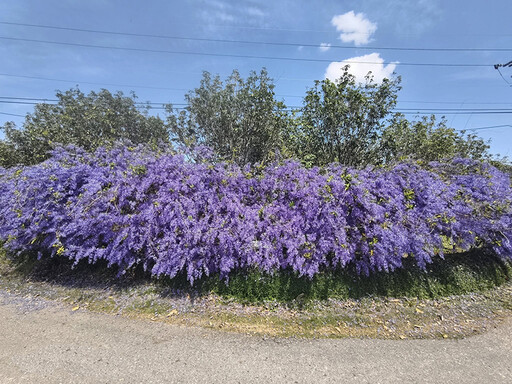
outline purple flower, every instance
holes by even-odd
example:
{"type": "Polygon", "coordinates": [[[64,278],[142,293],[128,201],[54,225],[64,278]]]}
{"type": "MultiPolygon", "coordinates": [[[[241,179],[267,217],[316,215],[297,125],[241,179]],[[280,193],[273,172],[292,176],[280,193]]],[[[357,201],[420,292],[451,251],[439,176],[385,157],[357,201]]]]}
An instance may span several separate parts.
{"type": "Polygon", "coordinates": [[[207,149],[198,153],[177,154],[163,146],[157,152],[124,144],[108,149],[101,148],[92,154],[75,147],[57,148],[50,160],[35,166],[0,170],[0,240],[13,252],[33,251],[44,256],[62,255],[76,262],[85,259],[92,263],[102,259],[124,271],[138,263],[155,275],[175,276],[185,272],[191,283],[204,276],[217,273],[226,280],[232,271],[255,267],[271,273],[283,269],[290,269],[309,277],[326,270],[353,267],[360,273],[368,274],[374,271],[391,271],[402,267],[404,258],[410,258],[422,269],[437,255],[443,257],[444,252],[468,250],[477,247],[490,249],[504,257],[512,258],[512,193],[509,177],[487,164],[465,159],[456,159],[448,163],[432,163],[423,168],[414,164],[402,163],[390,169],[354,169],[333,165],[323,168],[304,169],[299,163],[289,161],[262,168],[248,166],[242,169],[232,165],[210,162],[207,149]]]}

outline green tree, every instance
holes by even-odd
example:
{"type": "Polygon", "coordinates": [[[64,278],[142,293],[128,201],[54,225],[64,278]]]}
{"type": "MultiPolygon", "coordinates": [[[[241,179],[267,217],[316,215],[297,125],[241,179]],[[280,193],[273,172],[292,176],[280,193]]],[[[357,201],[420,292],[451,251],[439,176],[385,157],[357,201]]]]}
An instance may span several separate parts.
{"type": "Polygon", "coordinates": [[[400,78],[392,79],[385,79],[379,84],[375,83],[370,72],[367,76],[365,84],[357,83],[354,76],[349,73],[349,66],[345,66],[341,77],[333,82],[328,79],[321,81],[315,81],[314,87],[308,90],[304,100],[297,126],[291,131],[289,138],[289,145],[296,157],[308,165],[325,165],[332,162],[337,162],[351,166],[362,166],[374,163],[379,156],[378,152],[380,135],[384,125],[385,119],[396,104],[396,95],[399,88],[400,78]]]}
{"type": "Polygon", "coordinates": [[[213,77],[205,71],[199,87],[188,93],[185,97],[188,105],[183,111],[176,111],[171,104],[167,106],[168,115],[167,122],[172,140],[191,148],[200,145],[210,146],[218,160],[235,162],[240,165],[271,160],[277,150],[284,150],[283,133],[290,124],[290,115],[283,103],[275,99],[274,85],[266,70],[262,69],[259,74],[254,71],[244,80],[236,70],[223,82],[218,75],[213,77]]]}
{"type": "Polygon", "coordinates": [[[45,160],[49,155],[49,151],[57,144],[73,144],[91,150],[117,140],[127,139],[135,144],[144,143],[156,143],[160,141],[168,141],[168,134],[164,123],[160,118],[149,116],[147,107],[141,111],[133,93],[128,97],[119,92],[113,94],[104,89],[97,93],[91,91],[87,96],[78,89],[72,89],[65,92],[57,92],[58,103],[54,104],[41,103],[36,105],[34,112],[27,115],[23,127],[19,129],[12,123],[6,123],[2,128],[5,134],[5,139],[0,142],[0,165],[5,167],[17,164],[34,164],[45,160]]]}
{"type": "Polygon", "coordinates": [[[453,129],[448,127],[444,118],[437,123],[435,116],[425,117],[421,120],[412,122],[408,120],[401,114],[395,114],[383,131],[380,149],[384,162],[388,163],[407,158],[419,159],[427,161],[440,160],[457,156],[475,159],[485,159],[490,157],[488,151],[490,147],[487,142],[475,135],[453,129]]]}

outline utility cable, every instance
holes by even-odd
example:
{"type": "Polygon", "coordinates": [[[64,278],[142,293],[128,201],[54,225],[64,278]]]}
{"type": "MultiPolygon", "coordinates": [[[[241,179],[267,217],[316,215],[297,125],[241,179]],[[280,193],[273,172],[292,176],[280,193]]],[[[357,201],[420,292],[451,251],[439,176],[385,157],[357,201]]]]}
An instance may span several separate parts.
{"type": "MultiPolygon", "coordinates": [[[[167,50],[140,48],[99,45],[75,43],[43,40],[9,37],[0,35],[0,39],[14,41],[46,44],[81,47],[86,48],[92,48],[129,51],[135,52],[156,53],[176,54],[183,55],[191,55],[215,57],[225,57],[249,59],[281,60],[285,61],[306,62],[327,62],[331,63],[337,61],[332,59],[310,58],[281,57],[273,56],[267,56],[251,55],[197,52],[191,51],[167,50]]],[[[443,67],[490,67],[494,64],[460,63],[434,63],[390,62],[374,62],[356,61],[349,59],[344,61],[345,64],[373,64],[388,65],[390,64],[408,66],[443,67]]]]}
{"type": "Polygon", "coordinates": [[[3,112],[0,112],[1,115],[15,116],[18,117],[25,117],[25,115],[16,114],[3,112]]]}
{"type": "MultiPolygon", "coordinates": [[[[399,100],[396,102],[401,103],[428,104],[452,104],[459,105],[463,102],[459,101],[436,101],[414,100],[399,100]]],[[[44,98],[18,97],[8,96],[0,96],[0,99],[5,100],[21,100],[36,101],[45,102],[47,101],[58,102],[60,99],[44,98]]],[[[512,109],[512,102],[464,102],[464,104],[471,105],[509,105],[512,109]]],[[[169,102],[140,102],[140,104],[161,105],[171,103],[169,102]]],[[[277,94],[274,96],[283,97],[295,97],[302,98],[306,95],[291,95],[277,94]]],[[[179,103],[173,104],[174,105],[179,105],[179,103]]],[[[182,103],[181,105],[187,105],[182,103]]],[[[139,102],[136,102],[137,105],[139,102]]]]}
{"type": "Polygon", "coordinates": [[[499,67],[495,67],[498,71],[498,72],[503,80],[511,87],[512,87],[512,85],[503,75],[499,67]]]}
{"type": "Polygon", "coordinates": [[[187,91],[187,89],[181,88],[157,87],[153,86],[136,85],[124,84],[104,83],[84,81],[71,80],[63,79],[51,78],[35,76],[17,75],[4,73],[0,73],[0,76],[29,79],[49,81],[65,82],[69,83],[80,84],[94,85],[105,86],[124,87],[133,88],[139,88],[161,90],[183,91],[187,91]]]}
{"type": "MultiPolygon", "coordinates": [[[[416,109],[412,108],[397,108],[390,112],[394,113],[425,115],[462,115],[473,114],[477,115],[494,114],[512,114],[512,109],[506,109],[502,108],[498,109],[485,109],[481,108],[465,109],[446,108],[436,109],[424,109],[420,108],[416,109]]],[[[146,103],[135,103],[135,107],[140,108],[144,108],[148,107],[152,110],[163,110],[168,109],[163,105],[167,104],[171,104],[175,110],[182,110],[187,109],[187,104],[183,103],[150,103],[149,105],[146,103]]],[[[32,105],[37,105],[42,102],[21,100],[0,100],[0,104],[32,105]]],[[[285,110],[289,111],[300,110],[302,106],[288,106],[285,110]]],[[[46,104],[57,105],[55,102],[46,102],[46,104]]]]}
{"type": "Polygon", "coordinates": [[[465,129],[471,131],[484,130],[498,128],[511,127],[512,129],[512,125],[509,124],[505,124],[504,125],[486,126],[484,127],[470,128],[465,129]]]}
{"type": "MultiPolygon", "coordinates": [[[[259,41],[237,40],[225,39],[203,38],[169,35],[135,33],[88,29],[56,26],[33,24],[8,22],[0,21],[0,24],[59,30],[91,33],[126,36],[165,39],[189,41],[225,43],[245,44],[260,45],[302,47],[322,48],[320,44],[298,43],[293,43],[269,41],[259,41]]],[[[512,52],[512,48],[438,48],[390,47],[368,46],[358,46],[358,47],[342,45],[337,45],[331,44],[328,48],[341,49],[354,49],[377,50],[408,51],[427,51],[450,52],[512,52]]]]}

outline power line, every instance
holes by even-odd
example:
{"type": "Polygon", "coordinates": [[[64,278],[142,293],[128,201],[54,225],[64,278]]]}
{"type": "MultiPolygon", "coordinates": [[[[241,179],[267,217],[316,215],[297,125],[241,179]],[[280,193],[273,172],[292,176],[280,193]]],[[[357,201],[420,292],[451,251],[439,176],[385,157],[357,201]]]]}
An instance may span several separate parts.
{"type": "Polygon", "coordinates": [[[508,81],[506,79],[503,75],[500,69],[501,68],[496,68],[498,71],[503,80],[510,86],[512,86],[512,84],[508,81]]]}
{"type": "Polygon", "coordinates": [[[490,110],[484,111],[438,111],[435,110],[429,111],[399,110],[394,110],[392,111],[404,114],[413,115],[469,115],[467,114],[473,115],[477,115],[500,114],[512,114],[512,109],[510,110],[500,110],[494,111],[490,110]]]}
{"type": "MultiPolygon", "coordinates": [[[[413,115],[424,115],[439,114],[452,115],[483,114],[512,114],[512,108],[467,108],[463,109],[451,108],[440,108],[432,109],[420,108],[416,109],[412,108],[397,108],[391,112],[413,115]]],[[[57,99],[41,99],[38,103],[38,99],[18,98],[22,100],[14,100],[12,99],[4,100],[8,97],[0,97],[0,104],[34,105],[41,104],[41,102],[45,102],[47,104],[56,105],[57,99]]],[[[164,103],[148,102],[146,103],[135,103],[136,108],[143,108],[149,105],[152,110],[166,110],[165,104],[171,104],[175,110],[185,110],[188,104],[184,103],[164,103]]],[[[301,106],[288,106],[285,110],[297,110],[301,108],[301,106]]]]}
{"type": "Polygon", "coordinates": [[[2,96],[1,97],[0,95],[0,99],[15,100],[29,100],[48,101],[58,101],[58,99],[37,98],[23,97],[2,96]]]}
{"type": "MultiPolygon", "coordinates": [[[[440,112],[454,112],[452,111],[460,112],[464,111],[471,112],[504,112],[512,111],[512,108],[465,108],[416,108],[399,108],[400,111],[409,112],[415,112],[430,111],[434,110],[440,112]]],[[[11,104],[33,105],[43,103],[56,103],[60,101],[59,99],[36,98],[22,97],[0,96],[0,103],[11,104]]],[[[174,103],[170,101],[166,102],[148,102],[134,102],[135,105],[162,105],[171,104],[174,106],[185,106],[189,104],[185,103],[174,103]]],[[[300,108],[298,105],[291,108],[300,108]]]]}
{"type": "MultiPolygon", "coordinates": [[[[0,103],[5,104],[9,104],[26,105],[33,105],[40,104],[40,102],[21,101],[4,100],[0,100],[0,103]]],[[[49,104],[51,103],[47,103],[45,104],[49,104]]]]}
{"type": "MultiPolygon", "coordinates": [[[[63,79],[42,77],[38,76],[31,76],[10,74],[4,73],[0,73],[0,76],[19,78],[48,81],[64,82],[76,84],[85,84],[90,85],[109,86],[120,87],[137,88],[152,89],[161,90],[184,91],[189,91],[189,89],[182,88],[162,87],[151,86],[137,85],[123,84],[105,83],[76,80],[63,79]]],[[[308,81],[315,81],[315,79],[306,79],[292,78],[280,77],[280,80],[308,81]]],[[[190,72],[190,74],[201,74],[201,72],[190,72]]],[[[290,96],[288,95],[275,95],[278,96],[290,96]]],[[[176,73],[182,73],[181,71],[176,73]]]]}
{"type": "MultiPolygon", "coordinates": [[[[34,80],[50,81],[70,83],[77,85],[82,84],[91,85],[119,87],[133,88],[154,89],[161,90],[184,91],[188,92],[191,89],[180,88],[162,87],[138,85],[122,84],[109,83],[95,82],[76,80],[52,78],[37,76],[18,75],[14,74],[0,73],[0,76],[19,78],[34,80]]],[[[279,80],[313,81],[316,79],[310,79],[302,78],[304,79],[294,78],[280,77],[279,80]]],[[[303,95],[276,94],[277,97],[291,97],[302,98],[305,96],[303,95]]],[[[461,104],[461,102],[455,102],[451,101],[443,102],[438,102],[430,101],[426,102],[420,101],[418,103],[438,103],[442,104],[446,103],[451,104],[461,104]]],[[[463,102],[466,104],[488,104],[487,102],[477,103],[469,103],[463,102]]],[[[512,105],[512,101],[511,103],[490,103],[493,104],[503,104],[512,105]]],[[[416,103],[416,101],[401,101],[399,102],[416,103]]],[[[200,74],[199,72],[194,74],[200,74]]]]}
{"type": "Polygon", "coordinates": [[[25,117],[25,115],[16,114],[3,112],[0,112],[1,115],[6,115],[20,117],[25,117]]]}
{"type": "MultiPolygon", "coordinates": [[[[473,105],[508,105],[512,106],[512,102],[490,102],[486,101],[482,102],[477,102],[455,101],[435,101],[413,100],[398,100],[397,103],[403,103],[426,104],[454,104],[458,105],[462,104],[473,105]]],[[[276,94],[276,96],[281,97],[302,98],[306,95],[300,95],[280,94],[276,94]]]]}
{"type": "MultiPolygon", "coordinates": [[[[333,33],[333,30],[324,30],[302,29],[276,28],[272,27],[253,27],[245,25],[241,26],[221,24],[209,24],[213,27],[216,27],[228,29],[230,28],[235,29],[260,30],[275,31],[298,32],[307,32],[328,33],[333,33]]],[[[48,26],[46,26],[33,24],[19,23],[0,21],[0,24],[14,25],[35,27],[39,27],[44,28],[48,26]]],[[[369,33],[365,33],[361,32],[360,35],[370,35],[369,33]]]]}
{"type": "MultiPolygon", "coordinates": [[[[406,100],[398,100],[398,103],[404,103],[427,104],[452,104],[459,105],[463,104],[468,105],[508,105],[512,107],[512,102],[477,102],[455,101],[444,101],[406,100]]],[[[22,100],[44,102],[58,102],[59,99],[46,98],[34,97],[24,97],[4,96],[0,96],[0,100],[22,100]]],[[[134,104],[164,105],[172,102],[137,102],[134,104]]],[[[276,96],[283,97],[295,97],[302,98],[306,95],[294,95],[276,94],[276,96]]],[[[174,105],[188,105],[185,103],[171,103],[174,105]]],[[[417,110],[412,108],[408,108],[411,110],[417,110]]],[[[437,110],[443,110],[443,108],[439,109],[435,108],[437,110]]]]}
{"type": "MultiPolygon", "coordinates": [[[[55,105],[61,100],[57,99],[31,98],[22,97],[0,97],[0,103],[7,104],[35,105],[43,103],[55,105]]],[[[164,105],[168,104],[184,106],[189,104],[183,103],[159,102],[136,102],[135,100],[134,104],[138,106],[157,105],[164,105]]]]}
{"type": "MultiPolygon", "coordinates": [[[[512,108],[398,108],[402,112],[425,112],[436,111],[436,113],[447,112],[511,112],[512,108]]],[[[0,96],[0,103],[9,104],[22,104],[33,105],[43,103],[54,103],[59,102],[59,99],[41,98],[22,97],[4,96],[0,96]]],[[[174,103],[170,101],[166,102],[153,102],[147,101],[145,102],[134,102],[135,105],[140,105],[144,106],[149,105],[162,105],[171,104],[174,106],[187,106],[187,103],[174,103]]],[[[415,101],[418,103],[445,103],[443,102],[415,101]]],[[[503,104],[508,105],[512,103],[485,103],[488,104],[503,104]]],[[[294,106],[290,108],[301,108],[298,106],[294,106]]],[[[456,103],[460,104],[460,102],[451,102],[456,103]]],[[[473,104],[479,104],[478,102],[473,104]]]]}
{"type": "MultiPolygon", "coordinates": [[[[87,48],[95,48],[102,49],[121,50],[137,52],[154,53],[160,53],[186,55],[191,55],[215,57],[225,57],[251,59],[277,60],[303,62],[336,62],[332,59],[310,58],[280,57],[274,56],[245,55],[239,54],[232,54],[190,51],[166,50],[126,47],[100,45],[76,43],[41,40],[0,36],[0,39],[14,41],[57,45],[72,46],[87,48]]],[[[343,62],[347,64],[373,64],[388,65],[390,64],[408,66],[450,67],[490,67],[494,64],[459,63],[422,63],[400,62],[374,62],[356,61],[348,59],[343,62]]]]}
{"type": "MultiPolygon", "coordinates": [[[[328,30],[310,29],[286,28],[270,27],[259,27],[244,25],[237,25],[215,24],[210,24],[210,26],[219,28],[230,29],[256,30],[265,31],[299,32],[328,33],[333,34],[333,29],[328,30]]],[[[467,34],[450,34],[445,33],[437,35],[448,36],[512,36],[512,34],[467,34]]],[[[20,25],[33,26],[35,27],[40,25],[31,24],[27,24],[6,22],[0,22],[0,23],[5,24],[20,25]]],[[[373,35],[373,33],[358,32],[357,35],[373,35]]],[[[418,35],[413,33],[408,32],[405,36],[418,35]]],[[[188,23],[176,23],[174,24],[188,25],[188,23]]]]}
{"type": "Polygon", "coordinates": [[[17,75],[2,73],[0,73],[0,76],[29,79],[49,81],[65,82],[69,83],[80,84],[94,85],[107,86],[124,87],[133,88],[140,88],[160,90],[185,91],[188,89],[177,88],[161,87],[152,86],[136,85],[125,84],[103,83],[93,82],[63,79],[51,78],[35,76],[17,75]]]}
{"type": "Polygon", "coordinates": [[[494,68],[497,69],[501,67],[512,67],[512,60],[504,64],[496,64],[495,63],[494,68]]]}
{"type": "MultiPolygon", "coordinates": [[[[137,37],[190,41],[224,43],[262,45],[281,46],[322,48],[320,44],[300,43],[295,43],[268,41],[257,41],[239,40],[225,39],[203,38],[169,35],[148,34],[89,29],[66,27],[45,25],[21,23],[7,22],[0,21],[1,24],[39,28],[90,33],[137,37]]],[[[427,51],[450,52],[511,52],[512,48],[438,48],[390,47],[369,46],[359,47],[340,45],[335,45],[331,44],[328,48],[341,49],[353,49],[376,50],[409,51],[427,51]]]]}
{"type": "Polygon", "coordinates": [[[512,87],[512,83],[509,82],[503,75],[500,69],[502,67],[512,67],[512,60],[505,64],[496,64],[494,65],[494,69],[498,70],[499,73],[501,77],[508,85],[512,87]]]}
{"type": "MultiPolygon", "coordinates": [[[[148,107],[153,110],[163,110],[168,109],[164,106],[169,104],[172,105],[173,109],[181,110],[185,108],[188,104],[184,103],[175,103],[169,102],[165,103],[135,102],[134,105],[137,108],[144,108],[148,107]]],[[[22,100],[18,101],[12,100],[0,100],[0,104],[28,105],[33,106],[41,104],[54,105],[58,105],[59,100],[55,99],[41,99],[41,101],[28,101],[22,100]]],[[[299,107],[291,106],[287,108],[291,111],[291,108],[301,108],[299,107]]],[[[36,100],[35,98],[31,100],[36,100]]]]}
{"type": "Polygon", "coordinates": [[[497,128],[512,127],[512,125],[508,124],[503,124],[505,125],[486,126],[484,127],[470,128],[466,129],[472,131],[480,130],[484,130],[497,128]]]}
{"type": "Polygon", "coordinates": [[[500,108],[496,109],[488,108],[434,108],[417,108],[419,109],[411,108],[399,108],[403,111],[431,111],[429,110],[442,111],[440,112],[446,111],[450,112],[451,111],[467,111],[471,112],[471,111],[475,112],[480,111],[512,111],[512,109],[508,108],[500,108]]]}
{"type": "Polygon", "coordinates": [[[512,106],[512,102],[477,102],[455,101],[424,101],[404,100],[398,100],[398,103],[408,103],[429,104],[454,104],[461,105],[459,104],[476,105],[508,105],[512,106]]]}
{"type": "Polygon", "coordinates": [[[60,101],[57,99],[37,98],[21,97],[2,96],[0,96],[0,99],[11,100],[33,100],[45,102],[48,101],[60,101]]]}
{"type": "Polygon", "coordinates": [[[503,75],[500,69],[501,68],[495,68],[499,71],[498,72],[503,80],[510,86],[512,86],[512,83],[511,83],[507,80],[506,79],[503,75]]]}

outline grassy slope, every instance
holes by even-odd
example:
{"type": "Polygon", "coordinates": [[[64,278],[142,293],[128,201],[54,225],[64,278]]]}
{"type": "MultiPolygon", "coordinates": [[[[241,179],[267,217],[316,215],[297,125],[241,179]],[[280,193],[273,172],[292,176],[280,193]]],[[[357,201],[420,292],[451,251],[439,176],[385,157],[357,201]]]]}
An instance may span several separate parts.
{"type": "Polygon", "coordinates": [[[214,277],[202,281],[193,290],[182,277],[171,281],[150,279],[138,270],[118,279],[114,270],[109,270],[100,264],[93,266],[81,264],[72,270],[70,261],[54,259],[37,261],[34,257],[26,256],[12,260],[4,254],[0,255],[0,295],[7,299],[12,294],[34,300],[41,298],[67,303],[74,310],[86,309],[100,312],[113,313],[171,323],[204,327],[266,336],[307,337],[452,338],[458,338],[482,332],[496,325],[504,318],[512,315],[512,284],[506,282],[511,274],[511,265],[489,255],[470,254],[454,255],[443,261],[436,261],[426,273],[413,268],[388,274],[380,273],[367,278],[353,276],[346,272],[320,276],[311,281],[286,273],[273,276],[264,276],[255,272],[232,276],[228,286],[214,277]]]}
{"type": "Polygon", "coordinates": [[[423,271],[412,265],[412,260],[405,268],[391,272],[380,272],[367,276],[358,276],[350,270],[343,270],[318,274],[311,280],[288,271],[282,271],[273,275],[265,274],[258,271],[248,271],[232,274],[228,283],[219,280],[216,275],[197,281],[192,289],[183,275],[172,279],[164,278],[156,280],[138,269],[117,280],[115,269],[107,269],[103,263],[92,266],[82,262],[73,269],[70,260],[58,259],[36,260],[33,256],[27,255],[13,259],[2,254],[3,266],[9,264],[11,271],[23,276],[71,284],[85,279],[100,284],[142,284],[151,282],[161,287],[174,291],[197,295],[212,293],[225,297],[233,298],[243,303],[260,303],[266,301],[288,302],[296,300],[356,299],[369,296],[390,297],[399,297],[436,298],[481,291],[502,285],[512,277],[512,264],[493,255],[476,250],[468,253],[447,255],[444,260],[438,258],[423,271]]]}

